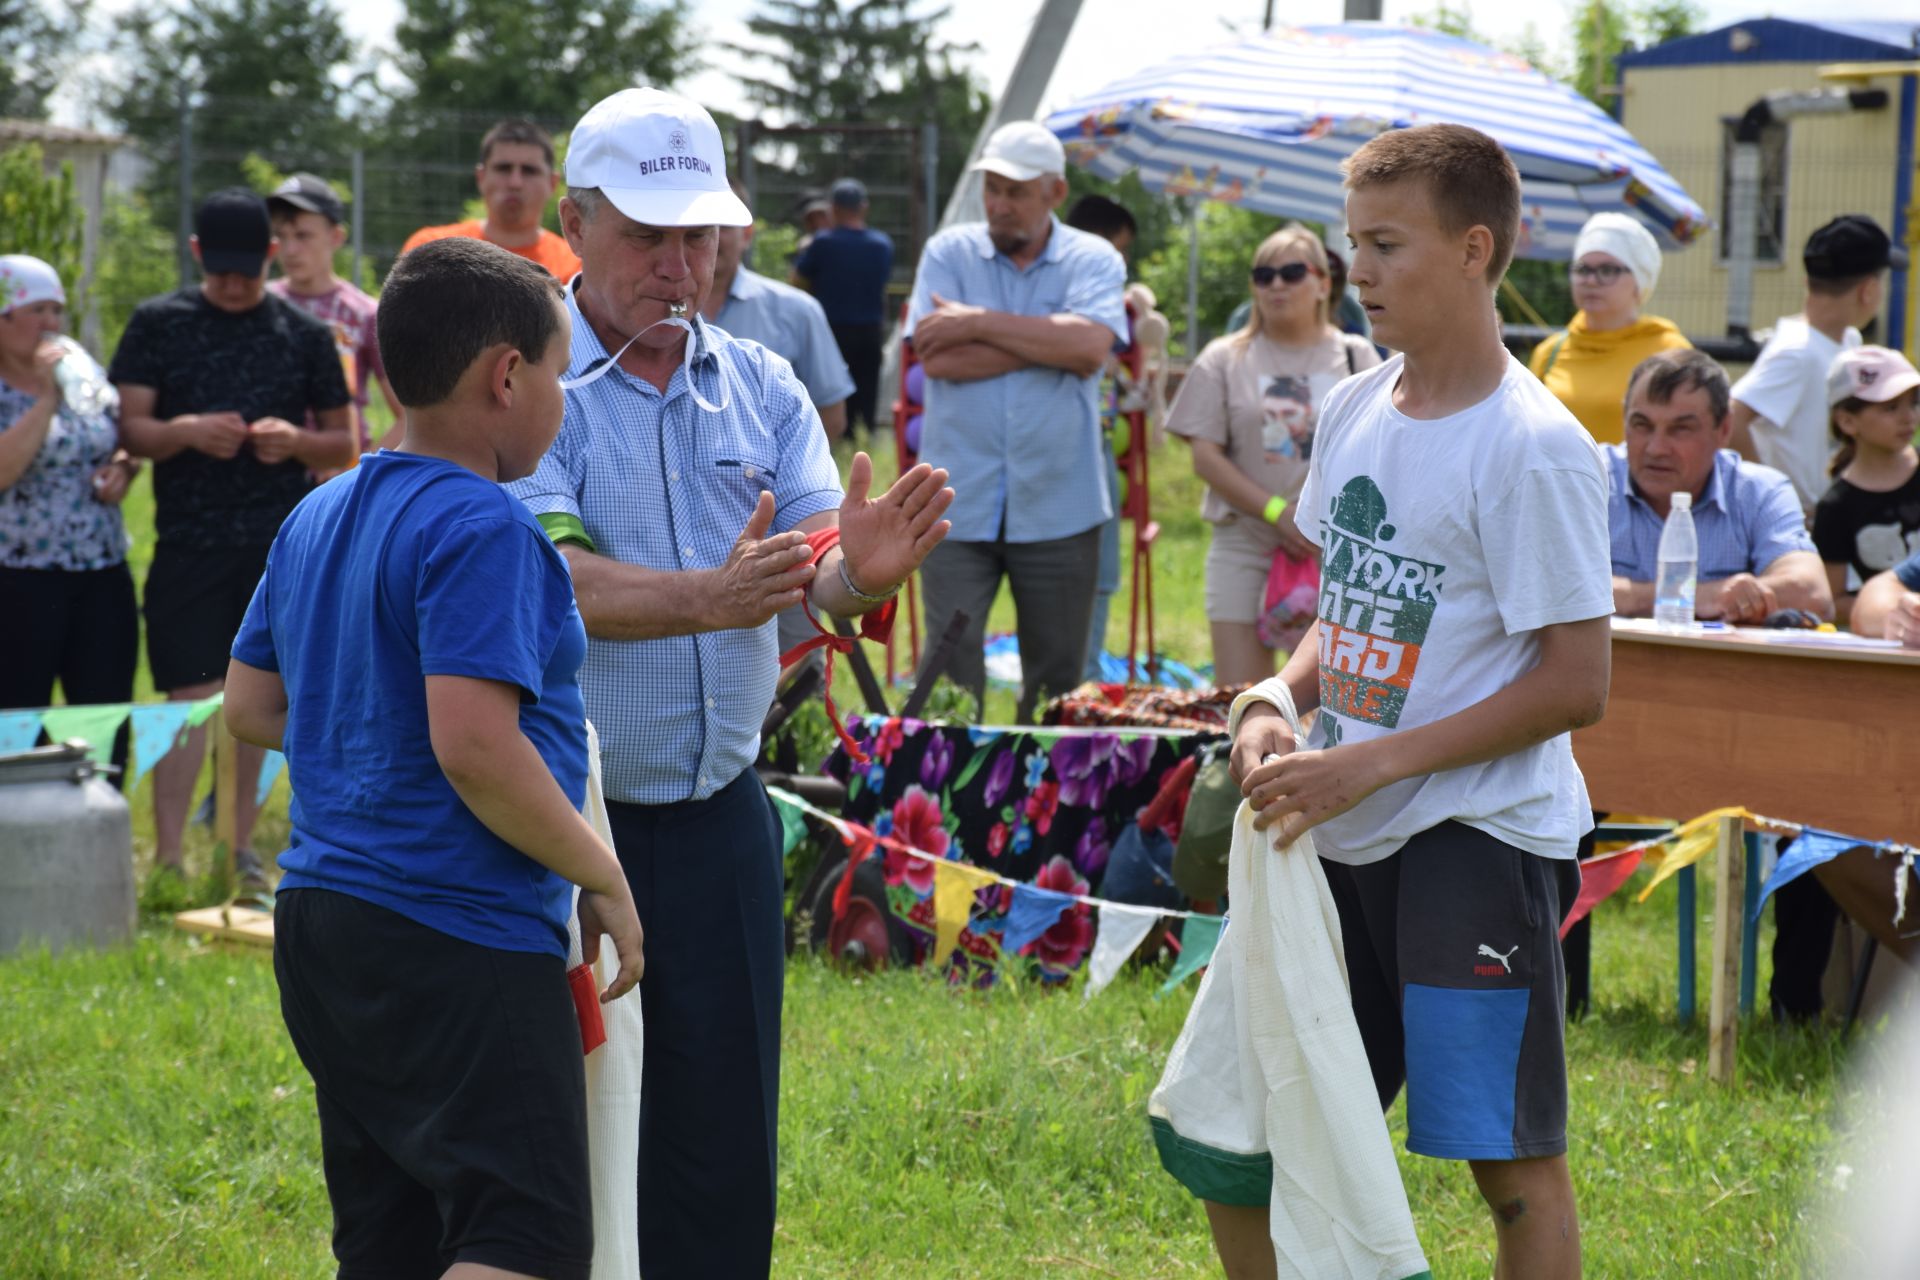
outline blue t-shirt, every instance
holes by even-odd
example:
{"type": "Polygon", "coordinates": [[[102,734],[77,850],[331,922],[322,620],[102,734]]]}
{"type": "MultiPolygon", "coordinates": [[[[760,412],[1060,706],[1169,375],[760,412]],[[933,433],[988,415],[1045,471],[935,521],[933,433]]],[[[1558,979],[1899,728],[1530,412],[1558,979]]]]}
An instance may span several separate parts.
{"type": "Polygon", "coordinates": [[[451,675],[502,681],[521,689],[520,726],[576,807],[584,801],[587,773],[585,718],[578,676],[587,645],[566,563],[524,505],[500,487],[451,462],[384,450],[304,498],[281,529],[231,652],[238,661],[282,675],[289,705],[284,744],[293,795],[291,844],[279,860],[283,889],[320,888],[355,896],[457,938],[487,947],[567,956],[568,882],[498,838],[465,806],[440,768],[430,743],[424,676],[451,675]]]}
{"type": "Polygon", "coordinates": [[[817,234],[798,258],[794,269],[806,280],[832,325],[879,325],[885,322],[885,289],[891,277],[894,253],[892,242],[885,233],[871,228],[835,227],[817,234]]]}

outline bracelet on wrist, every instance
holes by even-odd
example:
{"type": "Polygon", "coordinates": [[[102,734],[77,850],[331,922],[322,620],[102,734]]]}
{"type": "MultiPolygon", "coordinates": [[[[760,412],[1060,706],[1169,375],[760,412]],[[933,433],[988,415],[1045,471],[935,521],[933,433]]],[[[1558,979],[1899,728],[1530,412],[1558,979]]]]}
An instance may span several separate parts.
{"type": "Polygon", "coordinates": [[[1287,500],[1283,497],[1276,495],[1270,497],[1263,510],[1263,517],[1267,523],[1272,524],[1277,522],[1288,506],[1287,500]]]}
{"type": "Polygon", "coordinates": [[[858,602],[870,605],[878,605],[883,604],[894,597],[900,589],[900,584],[896,584],[884,594],[875,595],[862,590],[854,584],[850,576],[846,557],[843,550],[838,566],[839,577],[845,590],[858,602]]]}

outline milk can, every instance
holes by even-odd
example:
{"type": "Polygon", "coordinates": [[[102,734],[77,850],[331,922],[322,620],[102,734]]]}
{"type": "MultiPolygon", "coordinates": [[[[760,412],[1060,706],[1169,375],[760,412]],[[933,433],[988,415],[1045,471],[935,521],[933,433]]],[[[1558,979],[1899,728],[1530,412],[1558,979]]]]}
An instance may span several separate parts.
{"type": "Polygon", "coordinates": [[[24,944],[48,943],[58,948],[72,941],[103,945],[126,940],[134,928],[136,910],[130,819],[127,802],[90,758],[84,743],[71,742],[0,757],[0,955],[9,954],[24,944]]]}

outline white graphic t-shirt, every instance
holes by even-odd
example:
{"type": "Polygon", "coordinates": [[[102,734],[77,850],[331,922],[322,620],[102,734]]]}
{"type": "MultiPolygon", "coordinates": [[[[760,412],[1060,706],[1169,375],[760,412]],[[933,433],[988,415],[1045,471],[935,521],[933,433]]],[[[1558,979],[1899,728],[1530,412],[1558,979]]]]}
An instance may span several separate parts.
{"type": "MultiPolygon", "coordinates": [[[[1321,711],[1307,745],[1316,748],[1362,741],[1447,718],[1510,685],[1539,661],[1538,628],[1612,614],[1606,472],[1599,449],[1571,413],[1519,362],[1511,360],[1497,392],[1476,406],[1446,418],[1420,421],[1397,412],[1390,400],[1404,361],[1399,356],[1336,387],[1324,403],[1297,518],[1301,532],[1323,549],[1318,642],[1321,711]]],[[[1592,821],[1587,793],[1566,734],[1500,759],[1394,783],[1314,830],[1322,856],[1359,866],[1388,857],[1412,836],[1452,818],[1541,856],[1569,858],[1592,821]]]]}

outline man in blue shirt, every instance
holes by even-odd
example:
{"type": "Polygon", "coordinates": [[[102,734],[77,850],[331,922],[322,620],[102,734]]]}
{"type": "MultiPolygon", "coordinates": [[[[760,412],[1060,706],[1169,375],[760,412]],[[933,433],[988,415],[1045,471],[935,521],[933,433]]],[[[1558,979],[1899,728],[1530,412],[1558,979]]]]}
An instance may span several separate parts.
{"type": "Polygon", "coordinates": [[[378,326],[384,362],[410,420],[405,452],[382,451],[301,501],[281,527],[231,650],[224,715],[239,739],[285,751],[295,795],[275,914],[274,967],[289,1035],[313,1079],[341,1275],[524,1274],[588,1280],[593,1249],[584,1067],[566,971],[571,880],[578,884],[582,947],[591,961],[605,932],[614,938],[622,969],[603,999],[628,991],[640,975],[640,936],[630,891],[614,856],[579,812],[590,772],[578,672],[587,645],[566,565],[528,511],[498,486],[530,473],[560,426],[569,326],[556,281],[541,267],[479,240],[445,238],[405,254],[386,283],[378,326]]]}
{"type": "Polygon", "coordinates": [[[1852,627],[1857,634],[1896,641],[1907,648],[1920,649],[1920,553],[1916,553],[1895,567],[1868,580],[1857,597],[1852,616],[1852,627]]]}
{"type": "Polygon", "coordinates": [[[1755,625],[1780,609],[1799,609],[1826,621],[1834,617],[1830,588],[1790,481],[1775,469],[1744,461],[1730,449],[1730,386],[1724,370],[1708,356],[1689,348],[1649,356],[1631,374],[1625,401],[1625,444],[1606,447],[1611,479],[1609,514],[1616,613],[1622,616],[1651,616],[1660,537],[1674,492],[1691,492],[1699,553],[1696,605],[1698,617],[1755,625]]]}
{"type": "Polygon", "coordinates": [[[950,227],[930,239],[921,259],[906,326],[927,375],[921,456],[954,476],[953,534],[928,560],[923,574],[928,625],[937,634],[957,610],[969,615],[968,629],[953,657],[951,676],[984,698],[984,627],[1003,576],[1014,594],[1023,682],[1016,715],[1025,722],[1045,697],[1067,692],[1082,679],[1097,572],[1100,528],[1113,515],[1114,501],[1099,440],[1098,375],[1111,349],[1127,335],[1122,256],[1104,239],[1064,226],[1053,214],[1067,194],[1062,143],[1043,127],[1029,120],[1003,126],[989,140],[979,160],[987,222],[950,227]]]}
{"type": "Polygon", "coordinates": [[[844,497],[818,417],[788,362],[759,345],[708,326],[697,311],[712,285],[718,226],[746,226],[752,215],[727,186],[722,140],[710,114],[689,100],[653,89],[626,89],[593,106],[572,131],[560,223],[583,264],[566,298],[573,323],[564,426],[532,477],[511,487],[559,543],[570,567],[589,642],[581,679],[587,716],[599,730],[610,824],[648,941],[648,969],[639,989],[647,1028],[639,1140],[640,1262],[647,1279],[765,1276],[770,1265],[777,1181],[776,1148],[783,937],[780,826],[752,768],[777,675],[774,614],[807,598],[815,610],[849,618],[883,606],[947,530],[945,474],[921,465],[881,496],[870,500],[871,461],[855,456],[844,497]],[[836,529],[840,542],[814,559],[807,537],[836,529]]]}
{"type": "Polygon", "coordinates": [[[894,254],[892,242],[885,233],[867,226],[868,196],[860,181],[845,177],[830,190],[833,227],[813,237],[794,264],[795,282],[806,286],[821,303],[856,387],[847,414],[850,427],[856,431],[875,429],[878,423],[878,388],[886,314],[885,289],[891,278],[894,254]]]}

